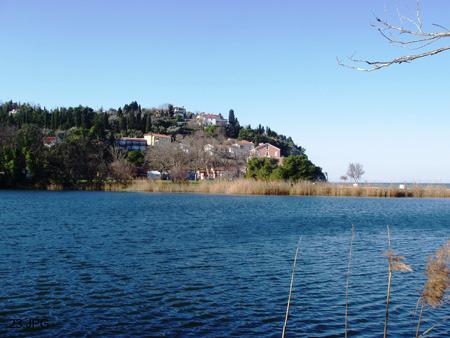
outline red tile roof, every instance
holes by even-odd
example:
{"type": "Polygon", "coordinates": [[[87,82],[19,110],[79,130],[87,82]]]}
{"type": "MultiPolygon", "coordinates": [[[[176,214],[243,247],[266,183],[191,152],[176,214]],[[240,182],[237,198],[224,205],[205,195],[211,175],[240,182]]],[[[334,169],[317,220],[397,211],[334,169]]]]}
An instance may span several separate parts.
{"type": "Polygon", "coordinates": [[[223,117],[219,114],[214,114],[202,113],[198,116],[211,119],[223,119],[223,117]]]}
{"type": "Polygon", "coordinates": [[[154,133],[148,133],[143,136],[152,136],[164,138],[171,138],[171,136],[169,135],[154,133]]]}
{"type": "Polygon", "coordinates": [[[252,142],[245,140],[241,140],[237,143],[242,144],[252,144],[253,146],[253,142],[252,142]]]}
{"type": "Polygon", "coordinates": [[[270,146],[275,148],[279,150],[281,149],[269,143],[261,143],[263,144],[259,144],[256,148],[255,146],[255,150],[258,150],[265,147],[269,147],[270,146]]]}

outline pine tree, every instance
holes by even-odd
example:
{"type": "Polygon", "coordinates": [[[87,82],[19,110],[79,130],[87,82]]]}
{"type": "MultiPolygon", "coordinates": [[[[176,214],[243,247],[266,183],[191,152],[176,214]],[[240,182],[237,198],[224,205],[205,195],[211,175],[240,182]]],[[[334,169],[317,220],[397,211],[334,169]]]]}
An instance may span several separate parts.
{"type": "Polygon", "coordinates": [[[145,124],[145,132],[151,132],[152,127],[151,114],[147,113],[146,115],[145,124]]]}

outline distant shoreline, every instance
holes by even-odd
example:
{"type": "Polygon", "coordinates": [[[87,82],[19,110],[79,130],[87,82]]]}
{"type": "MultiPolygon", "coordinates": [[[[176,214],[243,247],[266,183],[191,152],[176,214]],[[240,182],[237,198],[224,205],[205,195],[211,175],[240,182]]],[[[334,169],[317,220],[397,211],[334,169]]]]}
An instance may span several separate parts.
{"type": "Polygon", "coordinates": [[[137,179],[126,184],[114,183],[92,184],[82,184],[70,187],[53,184],[47,186],[27,189],[58,191],[72,190],[79,191],[137,192],[176,193],[193,193],[239,195],[270,195],[313,196],[360,197],[399,198],[450,198],[450,187],[434,185],[405,185],[403,189],[398,186],[359,185],[356,187],[350,184],[330,183],[300,182],[295,183],[280,181],[259,181],[244,179],[229,181],[224,180],[188,182],[155,181],[144,179],[137,179]]]}

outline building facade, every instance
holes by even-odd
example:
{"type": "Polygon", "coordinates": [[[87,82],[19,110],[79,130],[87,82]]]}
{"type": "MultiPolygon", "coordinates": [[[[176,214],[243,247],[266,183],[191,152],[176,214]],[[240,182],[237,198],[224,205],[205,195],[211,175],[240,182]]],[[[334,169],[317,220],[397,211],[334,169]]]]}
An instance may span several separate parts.
{"type": "Polygon", "coordinates": [[[220,114],[213,114],[201,113],[195,116],[198,124],[206,127],[209,126],[225,126],[228,124],[228,120],[223,118],[224,117],[220,114]]]}
{"type": "Polygon", "coordinates": [[[281,149],[269,143],[261,143],[252,150],[252,156],[258,157],[260,158],[264,158],[264,157],[276,159],[276,160],[281,161],[281,149]]]}
{"type": "Polygon", "coordinates": [[[170,135],[167,135],[155,133],[148,133],[144,135],[144,139],[146,140],[146,144],[149,146],[153,146],[157,144],[166,143],[170,143],[172,139],[170,135]]]}
{"type": "Polygon", "coordinates": [[[144,138],[138,138],[124,137],[122,138],[121,138],[116,141],[116,145],[128,151],[137,150],[145,151],[147,147],[147,140],[144,138]]]}

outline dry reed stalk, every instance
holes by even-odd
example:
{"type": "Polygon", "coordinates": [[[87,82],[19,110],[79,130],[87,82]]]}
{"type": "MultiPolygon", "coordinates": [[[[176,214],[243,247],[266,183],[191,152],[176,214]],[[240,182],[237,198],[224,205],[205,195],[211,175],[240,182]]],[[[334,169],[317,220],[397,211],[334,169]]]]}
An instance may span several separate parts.
{"type": "Polygon", "coordinates": [[[446,316],[448,317],[444,317],[442,321],[437,323],[433,325],[425,331],[424,332],[420,337],[424,337],[430,333],[434,328],[440,325],[444,322],[448,321],[450,318],[450,316],[446,316]]]}
{"type": "Polygon", "coordinates": [[[412,272],[412,270],[410,266],[402,262],[404,259],[404,257],[395,255],[391,248],[391,242],[390,229],[388,224],[387,228],[388,242],[388,250],[385,254],[388,259],[388,281],[386,301],[385,318],[384,329],[384,333],[383,337],[386,338],[388,331],[389,309],[391,290],[393,271],[412,272]]]}
{"type": "Polygon", "coordinates": [[[302,237],[300,237],[297,246],[295,254],[294,259],[291,277],[289,292],[288,299],[283,327],[282,334],[282,338],[286,337],[285,336],[287,325],[289,314],[290,304],[293,286],[294,280],[295,270],[296,266],[297,258],[302,237]]]}
{"type": "Polygon", "coordinates": [[[416,331],[416,338],[420,336],[420,328],[424,307],[427,306],[434,308],[441,306],[443,302],[447,290],[450,286],[450,240],[440,248],[439,248],[433,257],[429,257],[426,269],[427,280],[424,286],[422,294],[419,300],[421,306],[416,331]]]}
{"type": "MultiPolygon", "coordinates": [[[[414,186],[406,191],[390,187],[353,187],[348,185],[302,181],[294,183],[282,181],[259,181],[247,179],[205,181],[184,183],[176,183],[165,181],[152,181],[145,179],[137,179],[124,186],[118,183],[108,183],[104,185],[103,189],[109,191],[135,191],[158,192],[185,192],[189,193],[193,192],[204,193],[227,194],[266,195],[288,195],[311,196],[353,196],[376,197],[450,197],[450,189],[443,187],[420,187],[414,186]]],[[[55,187],[49,186],[49,189],[55,187]]]]}
{"type": "Polygon", "coordinates": [[[345,338],[347,338],[348,334],[348,300],[349,280],[351,270],[352,250],[353,243],[354,237],[354,225],[352,225],[352,234],[351,236],[348,260],[348,265],[346,277],[346,298],[345,319],[345,338]]]}

